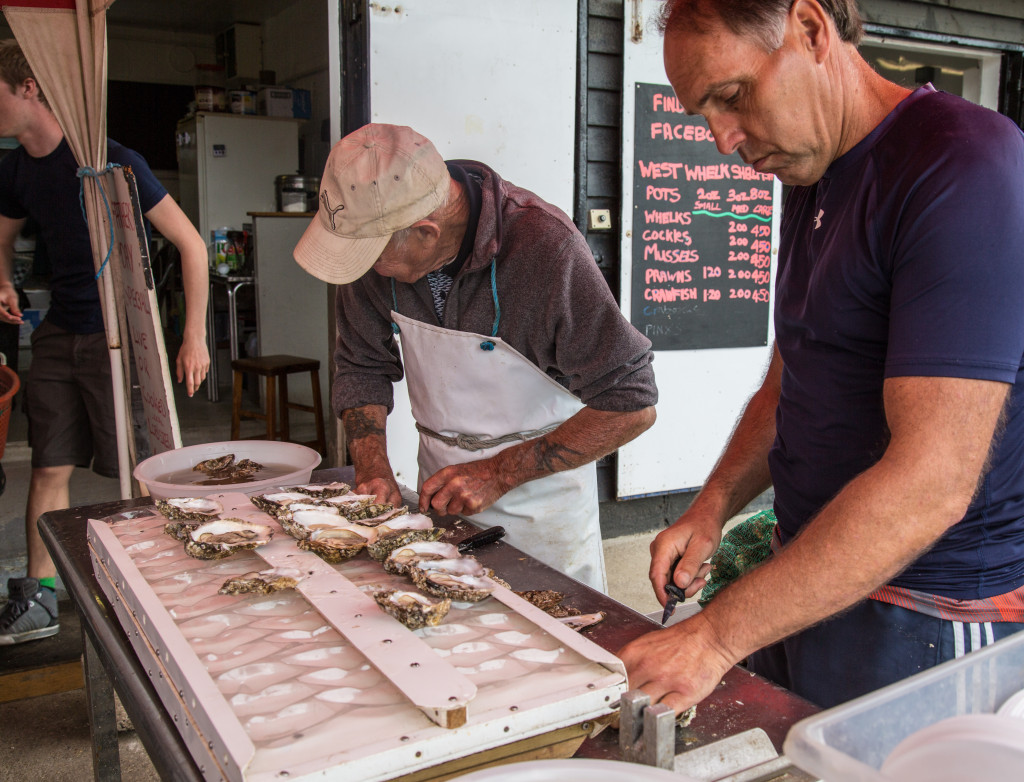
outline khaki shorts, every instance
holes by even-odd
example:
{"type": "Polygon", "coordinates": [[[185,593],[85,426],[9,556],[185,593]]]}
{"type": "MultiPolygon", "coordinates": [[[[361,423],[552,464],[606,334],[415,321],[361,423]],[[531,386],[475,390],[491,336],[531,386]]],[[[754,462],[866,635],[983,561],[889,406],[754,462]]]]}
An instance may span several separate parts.
{"type": "Polygon", "coordinates": [[[32,453],[32,468],[66,466],[91,467],[96,474],[116,478],[119,473],[110,361],[104,333],[81,335],[68,332],[44,320],[31,336],[32,355],[24,393],[24,408],[28,418],[28,438],[32,453]]]}

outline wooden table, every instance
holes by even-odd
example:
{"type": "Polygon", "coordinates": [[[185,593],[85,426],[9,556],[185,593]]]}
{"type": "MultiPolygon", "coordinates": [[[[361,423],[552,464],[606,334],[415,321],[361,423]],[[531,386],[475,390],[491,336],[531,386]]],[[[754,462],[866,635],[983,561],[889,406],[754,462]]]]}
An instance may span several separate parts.
{"type": "MultiPolygon", "coordinates": [[[[39,521],[42,536],[81,618],[85,676],[93,744],[94,771],[96,780],[121,780],[114,705],[115,689],[161,779],[194,781],[204,779],[182,740],[94,576],[86,538],[87,521],[153,504],[144,498],[48,512],[39,521]]],[[[814,705],[740,668],[734,668],[710,697],[698,706],[697,715],[688,728],[677,730],[677,751],[681,752],[758,726],[763,729],[779,751],[791,724],[818,711],[814,705]]],[[[508,581],[514,590],[551,589],[566,594],[563,604],[587,613],[605,611],[605,621],[584,631],[589,639],[613,653],[635,638],[658,627],[656,623],[620,603],[556,571],[502,541],[473,550],[474,555],[508,581]]],[[[586,739],[575,756],[619,760],[618,733],[608,728],[594,738],[586,739]]],[[[449,529],[454,544],[478,530],[458,517],[436,517],[435,524],[449,529]]],[[[313,481],[353,481],[352,467],[321,470],[313,474],[313,481]]]]}

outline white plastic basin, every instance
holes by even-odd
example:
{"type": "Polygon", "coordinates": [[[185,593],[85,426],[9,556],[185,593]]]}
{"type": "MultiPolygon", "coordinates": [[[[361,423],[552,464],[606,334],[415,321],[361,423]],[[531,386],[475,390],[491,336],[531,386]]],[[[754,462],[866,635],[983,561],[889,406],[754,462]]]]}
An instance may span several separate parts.
{"type": "Polygon", "coordinates": [[[147,459],[137,465],[132,475],[157,499],[176,497],[199,497],[231,491],[252,495],[261,493],[272,487],[296,485],[309,482],[313,469],[319,465],[322,456],[316,451],[300,444],[263,440],[241,440],[199,444],[161,453],[147,459]],[[250,459],[268,467],[270,476],[264,479],[258,474],[253,482],[210,485],[197,485],[194,481],[201,481],[205,478],[199,471],[188,475],[195,463],[222,456],[234,453],[236,461],[250,459]],[[177,476],[173,482],[168,480],[168,476],[177,476]]]}

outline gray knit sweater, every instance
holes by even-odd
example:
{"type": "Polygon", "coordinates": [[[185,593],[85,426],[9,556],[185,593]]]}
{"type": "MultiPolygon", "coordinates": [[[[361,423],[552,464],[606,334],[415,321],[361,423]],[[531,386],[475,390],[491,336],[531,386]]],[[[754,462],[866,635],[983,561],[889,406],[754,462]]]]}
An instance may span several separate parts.
{"type": "MultiPolygon", "coordinates": [[[[413,284],[395,283],[398,311],[409,318],[450,329],[490,335],[496,312],[491,287],[491,261],[496,260],[496,284],[500,310],[498,336],[591,407],[603,411],[632,412],[657,403],[650,341],[629,324],[621,313],[583,237],[564,213],[530,192],[505,181],[489,167],[473,161],[455,161],[482,182],[482,205],[473,251],[455,279],[445,307],[443,322],[438,322],[426,277],[413,284]]],[[[385,405],[390,413],[393,401],[392,383],[404,374],[389,315],[393,307],[391,280],[371,270],[357,281],[338,287],[336,305],[338,332],[332,401],[335,412],[370,404],[385,405]]]]}

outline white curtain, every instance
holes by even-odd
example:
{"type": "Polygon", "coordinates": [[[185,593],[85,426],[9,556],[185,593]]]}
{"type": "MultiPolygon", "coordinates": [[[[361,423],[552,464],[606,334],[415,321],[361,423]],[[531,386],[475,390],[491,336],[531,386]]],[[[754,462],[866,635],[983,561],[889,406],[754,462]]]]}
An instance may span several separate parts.
{"type": "MultiPolygon", "coordinates": [[[[106,166],[106,87],[107,81],[106,10],[115,0],[0,0],[6,19],[22,49],[80,167],[102,172],[106,166]]],[[[131,497],[131,467],[132,439],[127,416],[126,352],[121,350],[121,330],[115,304],[111,267],[107,265],[98,281],[114,382],[114,401],[117,412],[121,497],[131,497]]],[[[107,255],[110,242],[106,208],[99,179],[84,176],[84,202],[95,268],[99,271],[107,255]]]]}

